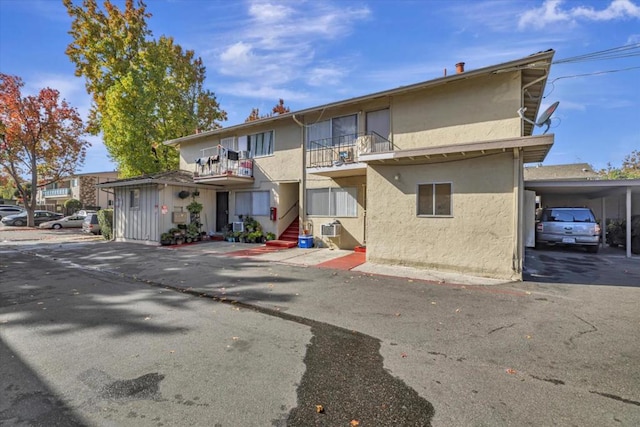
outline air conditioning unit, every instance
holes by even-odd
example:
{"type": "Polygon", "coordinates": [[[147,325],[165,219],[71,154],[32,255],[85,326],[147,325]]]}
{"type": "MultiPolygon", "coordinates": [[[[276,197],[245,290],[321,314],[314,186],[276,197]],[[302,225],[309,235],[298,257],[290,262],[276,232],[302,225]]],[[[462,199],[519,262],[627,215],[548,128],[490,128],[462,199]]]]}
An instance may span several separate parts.
{"type": "Polygon", "coordinates": [[[233,232],[244,232],[244,222],[233,222],[233,232]]]}
{"type": "Polygon", "coordinates": [[[337,223],[331,223],[327,224],[322,224],[321,227],[321,235],[324,237],[335,237],[339,236],[341,229],[341,224],[337,223]]]}
{"type": "Polygon", "coordinates": [[[239,159],[249,159],[250,157],[250,151],[246,151],[246,150],[244,151],[239,151],[239,159]]]}

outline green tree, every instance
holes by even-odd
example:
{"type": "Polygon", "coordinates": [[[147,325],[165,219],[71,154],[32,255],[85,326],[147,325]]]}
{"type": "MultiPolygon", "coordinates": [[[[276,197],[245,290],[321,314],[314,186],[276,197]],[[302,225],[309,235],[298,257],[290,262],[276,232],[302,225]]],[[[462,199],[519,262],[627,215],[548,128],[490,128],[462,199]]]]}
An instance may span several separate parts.
{"type": "Polygon", "coordinates": [[[0,73],[0,121],[1,125],[0,154],[0,169],[4,175],[8,175],[14,183],[28,213],[28,225],[33,226],[33,211],[36,205],[36,188],[58,180],[62,177],[73,175],[76,169],[84,163],[88,142],[82,139],[85,132],[82,121],[76,109],[70,106],[55,89],[44,88],[35,96],[22,97],[21,90],[25,83],[18,77],[0,73]]]}
{"type": "Polygon", "coordinates": [[[606,168],[601,170],[599,173],[604,179],[640,179],[640,150],[634,150],[624,158],[621,167],[617,168],[608,163],[606,168]]]}
{"type": "Polygon", "coordinates": [[[76,75],[85,77],[87,90],[94,97],[90,124],[93,132],[102,131],[105,145],[114,161],[118,164],[121,176],[126,177],[178,168],[179,156],[175,148],[162,145],[163,141],[220,127],[219,121],[226,121],[226,112],[222,111],[213,93],[204,89],[206,70],[200,58],[196,58],[193,51],[184,50],[169,37],[162,36],[157,40],[150,40],[151,32],[147,29],[146,18],[150,17],[143,2],[128,0],[122,12],[108,0],[104,1],[105,13],[98,8],[95,0],[84,0],[81,6],[75,6],[71,0],[63,0],[69,14],[73,19],[71,34],[74,40],[67,49],[67,54],[76,66],[76,75]]]}

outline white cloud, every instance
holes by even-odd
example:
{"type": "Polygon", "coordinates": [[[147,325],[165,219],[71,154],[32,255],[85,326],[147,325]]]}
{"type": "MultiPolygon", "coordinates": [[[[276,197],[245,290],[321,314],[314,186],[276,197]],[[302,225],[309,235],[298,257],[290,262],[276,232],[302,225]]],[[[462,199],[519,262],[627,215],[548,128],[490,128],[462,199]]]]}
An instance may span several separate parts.
{"type": "Polygon", "coordinates": [[[578,21],[582,20],[589,21],[608,21],[620,19],[636,18],[640,18],[640,7],[629,0],[613,0],[606,8],[596,11],[593,7],[579,6],[572,8],[563,9],[564,0],[545,0],[542,6],[523,13],[520,17],[518,24],[518,29],[523,30],[529,28],[541,29],[556,24],[560,23],[571,26],[576,25],[578,21]]]}
{"type": "MultiPolygon", "coordinates": [[[[257,93],[270,93],[273,89],[278,94],[275,98],[284,97],[282,88],[289,86],[295,81],[303,81],[309,84],[317,84],[319,78],[325,78],[324,84],[338,84],[344,73],[336,67],[314,66],[314,62],[319,60],[317,51],[327,49],[331,42],[347,35],[353,30],[353,24],[368,18],[372,12],[367,8],[344,7],[341,3],[334,4],[327,2],[283,2],[273,3],[262,1],[254,1],[249,4],[247,11],[247,18],[234,22],[233,28],[217,40],[226,41],[219,50],[213,53],[213,68],[224,76],[229,76],[238,81],[254,81],[258,78],[263,89],[257,93]]],[[[249,87],[249,83],[230,87],[249,87]]],[[[251,96],[256,96],[257,92],[251,92],[251,96]]]]}
{"type": "Polygon", "coordinates": [[[598,21],[607,21],[617,19],[623,19],[628,17],[633,18],[640,18],[640,7],[634,4],[629,0],[613,0],[609,6],[605,9],[597,11],[590,7],[576,7],[571,13],[577,17],[583,17],[589,20],[598,21]]]}

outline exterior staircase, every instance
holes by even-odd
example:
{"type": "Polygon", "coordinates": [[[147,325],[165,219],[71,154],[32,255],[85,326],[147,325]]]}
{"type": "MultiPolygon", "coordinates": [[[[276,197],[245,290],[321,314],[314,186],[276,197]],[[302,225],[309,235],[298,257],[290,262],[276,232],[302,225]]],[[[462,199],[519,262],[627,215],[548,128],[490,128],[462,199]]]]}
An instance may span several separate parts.
{"type": "Polygon", "coordinates": [[[299,226],[299,218],[296,218],[282,234],[275,240],[271,240],[266,242],[266,246],[274,246],[286,248],[290,248],[298,246],[299,226]]]}

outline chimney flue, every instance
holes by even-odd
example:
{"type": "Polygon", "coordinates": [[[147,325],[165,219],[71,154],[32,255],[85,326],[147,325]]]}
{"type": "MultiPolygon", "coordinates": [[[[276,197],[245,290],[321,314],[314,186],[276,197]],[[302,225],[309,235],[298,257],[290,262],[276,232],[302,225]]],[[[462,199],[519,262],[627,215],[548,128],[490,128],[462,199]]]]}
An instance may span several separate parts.
{"type": "Polygon", "coordinates": [[[460,62],[455,65],[456,67],[456,72],[459,74],[464,72],[464,67],[465,63],[464,62],[460,62]]]}

